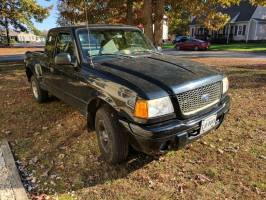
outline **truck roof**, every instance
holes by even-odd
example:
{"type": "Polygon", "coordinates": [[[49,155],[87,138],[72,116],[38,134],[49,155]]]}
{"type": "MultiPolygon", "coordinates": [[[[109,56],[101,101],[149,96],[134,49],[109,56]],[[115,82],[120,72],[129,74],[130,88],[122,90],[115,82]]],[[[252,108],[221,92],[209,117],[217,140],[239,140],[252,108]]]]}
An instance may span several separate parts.
{"type": "MultiPolygon", "coordinates": [[[[89,24],[88,27],[91,28],[111,28],[109,29],[116,28],[124,28],[135,29],[139,29],[138,27],[129,25],[119,24],[89,24]]],[[[50,29],[50,31],[55,30],[59,30],[72,29],[87,28],[87,25],[75,25],[71,26],[57,27],[50,29]]]]}

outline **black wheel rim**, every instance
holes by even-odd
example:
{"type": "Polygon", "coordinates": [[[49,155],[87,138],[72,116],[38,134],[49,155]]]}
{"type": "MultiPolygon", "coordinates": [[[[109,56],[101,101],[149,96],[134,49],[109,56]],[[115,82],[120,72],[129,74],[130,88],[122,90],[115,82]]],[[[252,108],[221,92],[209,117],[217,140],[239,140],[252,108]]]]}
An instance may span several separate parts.
{"type": "Polygon", "coordinates": [[[108,153],[110,150],[110,138],[108,132],[104,123],[102,119],[101,121],[100,119],[98,127],[99,129],[98,128],[99,139],[102,147],[105,152],[108,153]]]}

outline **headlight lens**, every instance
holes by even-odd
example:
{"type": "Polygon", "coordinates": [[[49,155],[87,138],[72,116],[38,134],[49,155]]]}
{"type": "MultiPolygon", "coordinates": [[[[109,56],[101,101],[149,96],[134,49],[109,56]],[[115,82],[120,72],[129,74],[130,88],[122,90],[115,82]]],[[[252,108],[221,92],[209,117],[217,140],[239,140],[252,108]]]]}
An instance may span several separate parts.
{"type": "Polygon", "coordinates": [[[135,107],[134,116],[140,118],[145,119],[157,117],[172,113],[174,112],[174,109],[171,101],[169,97],[165,97],[161,98],[152,100],[137,100],[135,107]]]}
{"type": "Polygon", "coordinates": [[[223,78],[223,82],[222,80],[223,84],[223,94],[224,94],[228,91],[229,87],[229,82],[227,77],[223,78]]]}

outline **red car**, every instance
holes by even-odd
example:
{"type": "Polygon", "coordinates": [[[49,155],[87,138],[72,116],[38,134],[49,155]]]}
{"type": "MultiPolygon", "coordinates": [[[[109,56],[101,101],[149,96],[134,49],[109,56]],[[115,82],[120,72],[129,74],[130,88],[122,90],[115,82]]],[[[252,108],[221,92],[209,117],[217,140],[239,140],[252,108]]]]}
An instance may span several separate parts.
{"type": "Polygon", "coordinates": [[[178,50],[196,50],[194,51],[201,50],[207,50],[209,48],[210,44],[211,43],[202,40],[190,38],[186,38],[182,40],[177,43],[176,42],[175,48],[178,50]]]}

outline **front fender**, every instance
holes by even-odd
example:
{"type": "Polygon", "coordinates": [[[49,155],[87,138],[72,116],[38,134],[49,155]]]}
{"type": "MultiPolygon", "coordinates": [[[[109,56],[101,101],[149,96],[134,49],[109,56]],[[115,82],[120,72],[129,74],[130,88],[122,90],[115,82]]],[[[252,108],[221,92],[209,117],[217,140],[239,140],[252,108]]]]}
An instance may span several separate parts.
{"type": "Polygon", "coordinates": [[[112,107],[118,114],[120,117],[125,118],[131,121],[133,120],[133,114],[135,103],[137,96],[135,92],[124,86],[115,82],[98,77],[93,77],[88,81],[92,81],[88,84],[93,88],[94,88],[93,96],[94,97],[89,100],[87,110],[89,114],[91,110],[94,112],[93,106],[97,108],[96,102],[100,101],[106,103],[112,107]]]}

